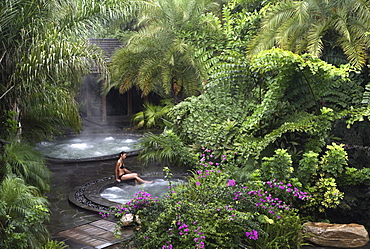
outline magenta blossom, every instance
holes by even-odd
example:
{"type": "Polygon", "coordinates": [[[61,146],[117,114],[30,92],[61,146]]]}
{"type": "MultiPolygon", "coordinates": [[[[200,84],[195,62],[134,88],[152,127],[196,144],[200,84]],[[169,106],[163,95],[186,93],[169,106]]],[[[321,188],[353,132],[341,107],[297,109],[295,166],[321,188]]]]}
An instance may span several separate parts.
{"type": "Polygon", "coordinates": [[[234,179],[229,179],[227,185],[227,186],[231,186],[231,187],[235,186],[236,183],[234,179]]]}
{"type": "Polygon", "coordinates": [[[249,239],[256,240],[258,239],[258,231],[257,231],[253,229],[252,230],[251,232],[246,232],[246,235],[249,239]]]}

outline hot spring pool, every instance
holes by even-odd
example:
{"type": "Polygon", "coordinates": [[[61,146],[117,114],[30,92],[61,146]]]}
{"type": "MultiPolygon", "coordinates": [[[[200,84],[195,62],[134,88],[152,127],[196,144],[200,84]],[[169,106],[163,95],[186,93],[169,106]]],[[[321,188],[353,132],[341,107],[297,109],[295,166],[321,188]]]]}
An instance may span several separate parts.
{"type": "Polygon", "coordinates": [[[46,156],[51,157],[65,159],[76,159],[96,157],[104,156],[108,155],[117,154],[122,151],[131,152],[140,149],[137,144],[140,136],[134,135],[123,134],[125,135],[96,135],[73,137],[62,137],[52,141],[41,142],[34,147],[46,156]]]}
{"type": "MultiPolygon", "coordinates": [[[[168,184],[169,182],[163,179],[155,179],[153,183],[149,184],[145,183],[145,184],[132,185],[123,183],[118,186],[114,186],[104,189],[100,194],[102,197],[110,201],[122,204],[129,202],[133,198],[136,193],[140,191],[144,191],[151,194],[153,198],[157,197],[161,197],[169,191],[168,184]]],[[[181,183],[185,183],[181,179],[176,181],[172,181],[172,186],[181,183]]]]}

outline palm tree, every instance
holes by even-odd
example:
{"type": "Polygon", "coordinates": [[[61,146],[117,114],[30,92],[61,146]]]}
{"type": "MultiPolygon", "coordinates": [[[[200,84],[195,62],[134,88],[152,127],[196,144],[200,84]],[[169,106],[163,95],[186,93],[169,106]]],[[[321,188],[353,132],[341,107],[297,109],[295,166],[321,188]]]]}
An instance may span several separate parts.
{"type": "MultiPolygon", "coordinates": [[[[56,127],[63,127],[68,126],[78,130],[81,124],[77,104],[74,100],[78,87],[82,80],[82,76],[88,74],[92,63],[98,66],[103,75],[106,71],[105,61],[101,51],[87,43],[87,37],[98,30],[97,29],[114,18],[123,19],[123,13],[119,11],[128,5],[121,1],[77,0],[63,0],[59,1],[51,0],[5,0],[0,2],[0,112],[0,116],[6,116],[9,111],[14,111],[16,114],[14,118],[20,128],[18,132],[35,133],[47,135],[57,131],[56,127]]],[[[10,131],[3,131],[4,135],[10,131]]]]}
{"type": "Polygon", "coordinates": [[[112,77],[111,84],[107,85],[107,90],[117,86],[122,94],[135,86],[142,92],[142,97],[147,96],[150,92],[154,92],[165,98],[173,97],[176,103],[185,97],[198,94],[200,89],[202,80],[205,76],[205,66],[209,65],[206,50],[197,48],[184,38],[184,34],[188,34],[193,27],[193,33],[201,29],[210,28],[210,22],[206,22],[203,15],[207,6],[205,0],[158,0],[150,3],[154,6],[150,11],[143,11],[142,17],[139,22],[142,28],[132,36],[128,42],[127,46],[121,49],[113,56],[111,69],[112,77]]]}
{"type": "Polygon", "coordinates": [[[287,0],[273,6],[267,10],[266,14],[262,21],[262,25],[259,33],[249,47],[249,53],[254,54],[260,51],[269,49],[275,46],[300,54],[305,53],[310,53],[327,59],[333,49],[345,54],[348,61],[355,67],[360,68],[365,65],[368,54],[368,50],[370,43],[370,36],[367,35],[370,29],[370,5],[369,1],[363,0],[301,0],[299,1],[287,0]],[[325,56],[324,52],[329,55],[325,56]]]}
{"type": "Polygon", "coordinates": [[[88,64],[82,52],[82,42],[74,42],[60,31],[56,25],[48,22],[50,1],[43,0],[31,1],[5,1],[3,8],[12,10],[14,14],[8,17],[11,21],[2,24],[3,28],[0,32],[1,47],[0,52],[3,56],[1,74],[2,78],[1,85],[2,98],[0,103],[3,110],[14,110],[17,114],[16,119],[21,128],[23,124],[23,118],[34,113],[34,121],[42,120],[46,114],[56,114],[51,122],[38,125],[46,127],[58,124],[58,119],[60,123],[67,123],[76,129],[79,125],[78,113],[72,94],[69,90],[76,82],[82,72],[88,72],[88,64]],[[67,97],[63,102],[57,102],[59,96],[67,97]],[[60,95],[63,90],[70,93],[60,95]],[[68,113],[62,112],[69,109],[68,113]]]}
{"type": "Polygon", "coordinates": [[[46,199],[40,196],[37,196],[37,190],[34,186],[26,186],[23,180],[13,175],[8,175],[0,184],[0,248],[40,248],[49,240],[49,234],[47,230],[43,225],[43,221],[48,218],[48,213],[46,207],[47,203],[46,199]]]}

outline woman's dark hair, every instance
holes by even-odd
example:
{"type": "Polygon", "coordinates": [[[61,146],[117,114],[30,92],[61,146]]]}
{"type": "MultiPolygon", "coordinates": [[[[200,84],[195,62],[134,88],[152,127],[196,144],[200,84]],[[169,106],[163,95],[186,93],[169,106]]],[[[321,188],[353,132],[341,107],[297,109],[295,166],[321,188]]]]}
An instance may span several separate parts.
{"type": "Polygon", "coordinates": [[[124,151],[121,151],[119,154],[120,156],[124,154],[128,154],[124,151]]]}

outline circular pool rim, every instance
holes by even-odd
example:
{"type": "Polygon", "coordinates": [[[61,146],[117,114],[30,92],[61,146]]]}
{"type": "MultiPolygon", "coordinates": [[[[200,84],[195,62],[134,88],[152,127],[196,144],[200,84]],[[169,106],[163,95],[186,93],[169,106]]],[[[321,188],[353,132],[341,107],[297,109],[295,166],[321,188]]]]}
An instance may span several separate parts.
{"type": "MultiPolygon", "coordinates": [[[[50,163],[59,164],[72,163],[83,162],[102,161],[110,160],[119,158],[119,153],[117,153],[113,154],[95,157],[81,158],[68,159],[64,158],[58,158],[47,156],[44,155],[45,159],[50,163]]],[[[138,156],[142,149],[138,150],[132,151],[129,152],[126,152],[127,156],[127,157],[134,156],[138,156]]]]}
{"type": "MultiPolygon", "coordinates": [[[[110,187],[117,186],[124,184],[130,184],[130,181],[125,182],[121,183],[116,182],[113,174],[112,176],[96,180],[74,188],[69,194],[68,197],[69,201],[75,205],[83,209],[89,210],[95,212],[113,212],[112,208],[114,208],[123,204],[116,202],[110,201],[100,195],[103,190],[110,187]]],[[[164,175],[161,177],[157,175],[154,176],[146,175],[144,179],[149,180],[164,179],[164,175]]],[[[182,179],[189,174],[185,173],[172,177],[175,179],[182,179]]]]}

